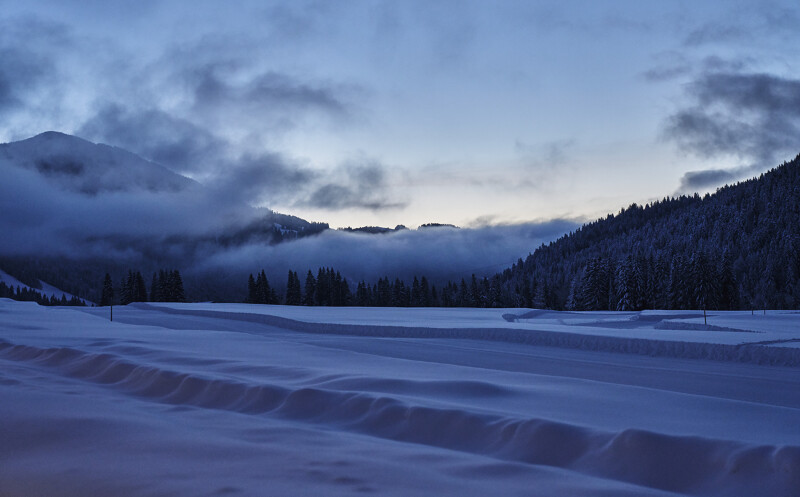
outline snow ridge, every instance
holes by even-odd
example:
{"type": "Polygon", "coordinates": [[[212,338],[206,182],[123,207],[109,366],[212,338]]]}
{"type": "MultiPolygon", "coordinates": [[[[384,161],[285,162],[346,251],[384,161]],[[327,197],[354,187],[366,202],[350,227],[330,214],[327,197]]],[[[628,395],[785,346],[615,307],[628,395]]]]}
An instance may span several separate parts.
{"type": "Polygon", "coordinates": [[[795,367],[800,367],[800,348],[771,347],[763,343],[725,344],[592,335],[569,332],[557,332],[501,328],[449,328],[367,325],[307,322],[266,314],[261,314],[174,308],[137,303],[130,306],[145,310],[155,310],[164,313],[236,320],[262,324],[306,333],[403,338],[448,338],[482,340],[619,353],[692,359],[700,359],[795,367]]]}
{"type": "Polygon", "coordinates": [[[612,433],[544,419],[526,419],[455,409],[439,408],[410,404],[392,397],[320,388],[290,388],[269,384],[253,384],[238,380],[213,378],[136,363],[108,353],[91,353],[68,347],[43,348],[0,341],[0,357],[7,360],[30,363],[49,368],[69,377],[107,386],[117,391],[162,403],[232,411],[253,415],[271,415],[293,421],[334,427],[379,438],[427,445],[529,464],[557,467],[661,490],[699,495],[789,495],[800,486],[800,447],[760,445],[698,437],[667,435],[635,429],[612,433]]]}

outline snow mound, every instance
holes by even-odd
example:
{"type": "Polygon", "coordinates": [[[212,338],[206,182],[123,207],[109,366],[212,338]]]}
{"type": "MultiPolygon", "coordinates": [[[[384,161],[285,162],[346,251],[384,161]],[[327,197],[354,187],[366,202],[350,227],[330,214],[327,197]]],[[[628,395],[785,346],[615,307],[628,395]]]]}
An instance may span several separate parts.
{"type": "MultiPolygon", "coordinates": [[[[0,341],[0,357],[6,360],[46,367],[68,377],[105,386],[118,392],[167,404],[230,411],[249,415],[272,416],[298,423],[319,425],[384,439],[436,447],[509,461],[567,469],[603,478],[671,492],[700,495],[790,495],[800,487],[800,446],[755,445],[709,438],[661,434],[645,430],[629,429],[614,433],[546,419],[512,417],[457,408],[434,407],[410,403],[388,395],[375,395],[360,391],[335,390],[317,387],[293,388],[276,385],[210,377],[142,364],[108,353],[92,353],[70,347],[45,348],[0,341]]],[[[493,395],[502,393],[479,383],[459,382],[429,385],[435,388],[455,388],[471,395],[476,392],[493,395]]]]}

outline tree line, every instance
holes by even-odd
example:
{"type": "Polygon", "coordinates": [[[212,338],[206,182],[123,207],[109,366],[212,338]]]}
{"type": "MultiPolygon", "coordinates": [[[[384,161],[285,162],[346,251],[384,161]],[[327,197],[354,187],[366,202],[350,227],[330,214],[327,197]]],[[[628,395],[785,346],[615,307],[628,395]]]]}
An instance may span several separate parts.
{"type": "Polygon", "coordinates": [[[618,213],[585,225],[555,241],[541,246],[526,258],[499,274],[504,294],[526,306],[584,310],[622,310],[648,308],[671,309],[748,309],[755,308],[800,309],[800,161],[799,157],[753,179],[720,188],[713,194],[668,198],[641,206],[634,204],[618,213]]]}
{"type": "Polygon", "coordinates": [[[8,285],[0,281],[0,298],[7,298],[19,301],[29,301],[38,303],[39,305],[50,306],[86,306],[86,303],[81,299],[75,296],[71,296],[68,300],[63,292],[60,299],[54,295],[47,296],[32,288],[8,285]]]}
{"type": "MultiPolygon", "coordinates": [[[[120,289],[119,302],[122,306],[134,302],[185,302],[185,294],[182,277],[177,269],[168,270],[163,269],[153,273],[149,294],[143,277],[140,271],[129,270],[126,278],[124,278],[120,289]]],[[[115,289],[110,274],[106,273],[102,286],[100,306],[112,305],[115,301],[115,289]]]]}
{"type": "MultiPolygon", "coordinates": [[[[361,281],[352,290],[344,277],[332,269],[320,269],[316,277],[309,270],[302,290],[296,273],[290,272],[285,299],[272,292],[268,303],[314,305],[486,307],[519,307],[567,310],[715,309],[726,310],[761,308],[800,309],[800,156],[756,178],[718,189],[715,194],[670,197],[641,206],[634,204],[615,215],[604,217],[539,248],[504,271],[493,276],[449,281],[438,289],[424,276],[410,282],[384,277],[373,283],[361,281]]],[[[252,276],[248,302],[266,302],[251,291],[260,285],[252,276]]],[[[262,270],[260,276],[265,284],[267,279],[262,270]]]]}
{"type": "Polygon", "coordinates": [[[404,307],[503,307],[506,303],[502,298],[498,280],[486,278],[479,279],[473,274],[469,283],[462,278],[460,284],[449,282],[440,289],[429,283],[428,277],[414,277],[411,284],[397,277],[393,281],[386,277],[379,278],[377,282],[371,284],[362,280],[356,284],[354,291],[346,278],[338,271],[332,268],[319,268],[315,276],[311,269],[306,272],[305,283],[301,283],[298,273],[292,270],[288,272],[285,294],[281,295],[270,285],[264,269],[259,273],[249,275],[246,303],[316,306],[404,307]]]}

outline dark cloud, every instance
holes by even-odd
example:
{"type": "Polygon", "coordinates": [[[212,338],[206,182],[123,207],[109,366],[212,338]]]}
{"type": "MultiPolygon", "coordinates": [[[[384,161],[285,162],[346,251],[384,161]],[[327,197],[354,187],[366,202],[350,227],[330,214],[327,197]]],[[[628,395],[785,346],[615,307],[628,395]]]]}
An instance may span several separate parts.
{"type": "Polygon", "coordinates": [[[349,208],[358,208],[372,210],[398,209],[406,207],[407,202],[394,199],[389,185],[385,166],[373,160],[369,160],[363,163],[344,165],[341,170],[345,178],[342,182],[324,184],[318,187],[305,199],[301,200],[298,204],[319,208],[338,210],[349,208]]]}
{"type": "Polygon", "coordinates": [[[219,162],[220,154],[228,147],[225,142],[187,120],[176,117],[157,109],[151,109],[134,111],[128,110],[117,104],[110,104],[103,107],[78,130],[78,135],[91,140],[115,145],[133,151],[147,159],[165,165],[178,172],[187,173],[202,171],[219,162]]]}
{"type": "Polygon", "coordinates": [[[315,181],[319,173],[293,163],[279,154],[273,153],[267,153],[259,155],[246,155],[230,162],[226,168],[219,168],[206,182],[207,186],[219,199],[234,198],[250,204],[264,204],[271,205],[280,201],[291,201],[300,194],[315,181]]]}
{"type": "Polygon", "coordinates": [[[713,170],[688,173],[681,183],[687,188],[693,188],[697,185],[712,186],[715,179],[726,181],[738,179],[744,175],[774,166],[788,155],[795,156],[800,149],[800,80],[761,73],[719,72],[705,72],[688,87],[688,106],[678,111],[667,119],[664,136],[678,145],[683,151],[705,158],[735,157],[744,164],[725,171],[713,170]]]}
{"type": "Polygon", "coordinates": [[[729,169],[713,169],[687,172],[681,179],[681,184],[678,193],[691,193],[713,188],[725,184],[732,184],[741,179],[753,173],[757,173],[759,168],[751,167],[740,167],[729,169]]]}

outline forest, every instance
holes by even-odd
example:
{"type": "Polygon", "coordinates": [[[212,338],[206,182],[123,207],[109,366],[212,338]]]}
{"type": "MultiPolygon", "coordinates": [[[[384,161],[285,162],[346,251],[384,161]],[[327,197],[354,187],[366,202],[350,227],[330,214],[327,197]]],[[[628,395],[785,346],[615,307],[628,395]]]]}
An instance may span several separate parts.
{"type": "Polygon", "coordinates": [[[302,289],[296,272],[289,271],[286,298],[276,295],[262,270],[257,279],[250,275],[247,302],[298,305],[345,305],[368,306],[520,307],[571,310],[714,309],[800,309],[800,156],[752,179],[718,189],[714,194],[671,197],[642,206],[634,205],[584,226],[540,248],[495,276],[449,281],[438,289],[423,275],[410,282],[383,277],[374,282],[359,281],[353,290],[341,273],[331,268],[320,268],[316,275],[309,269],[302,289]]]}

